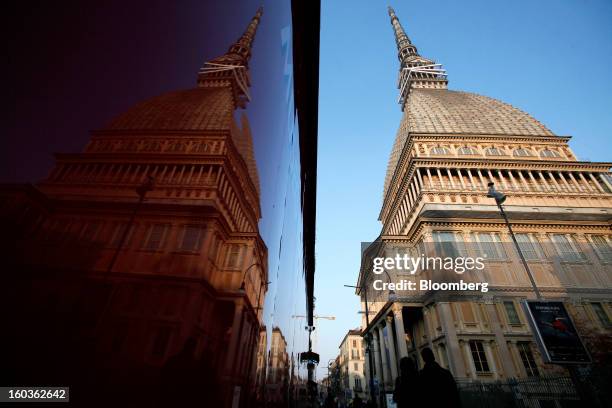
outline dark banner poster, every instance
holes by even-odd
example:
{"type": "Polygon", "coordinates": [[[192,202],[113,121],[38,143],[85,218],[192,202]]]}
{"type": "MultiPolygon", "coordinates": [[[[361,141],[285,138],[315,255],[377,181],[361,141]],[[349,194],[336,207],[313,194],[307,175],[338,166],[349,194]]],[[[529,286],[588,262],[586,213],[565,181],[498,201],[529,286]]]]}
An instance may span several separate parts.
{"type": "Polygon", "coordinates": [[[559,364],[576,363],[589,363],[591,360],[563,303],[559,301],[526,301],[524,304],[529,317],[531,326],[535,333],[541,351],[546,362],[559,364]]]}

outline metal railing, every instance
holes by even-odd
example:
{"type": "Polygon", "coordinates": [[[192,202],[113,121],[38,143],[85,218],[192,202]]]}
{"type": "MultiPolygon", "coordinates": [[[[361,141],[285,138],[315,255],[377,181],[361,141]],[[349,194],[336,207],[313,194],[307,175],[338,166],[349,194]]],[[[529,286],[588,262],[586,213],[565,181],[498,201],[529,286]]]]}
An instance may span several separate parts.
{"type": "Polygon", "coordinates": [[[605,380],[591,377],[584,377],[579,379],[580,393],[572,378],[564,376],[556,377],[535,377],[524,379],[510,379],[506,381],[484,382],[476,381],[472,382],[458,381],[457,384],[463,408],[528,408],[576,406],[603,407],[607,406],[610,395],[603,395],[600,384],[605,384],[605,380]]]}

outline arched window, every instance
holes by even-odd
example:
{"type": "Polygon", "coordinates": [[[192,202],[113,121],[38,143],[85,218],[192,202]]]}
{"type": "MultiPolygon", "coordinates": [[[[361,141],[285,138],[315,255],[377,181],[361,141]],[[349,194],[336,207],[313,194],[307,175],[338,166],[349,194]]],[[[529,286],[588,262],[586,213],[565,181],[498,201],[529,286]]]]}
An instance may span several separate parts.
{"type": "Polygon", "coordinates": [[[505,152],[503,150],[496,147],[492,147],[487,149],[486,149],[485,153],[489,156],[500,156],[505,155],[505,152]]]}
{"type": "Polygon", "coordinates": [[[560,157],[560,155],[557,151],[548,149],[545,149],[540,152],[540,156],[543,158],[556,158],[560,157]]]}
{"type": "Polygon", "coordinates": [[[478,154],[476,150],[476,149],[466,146],[464,147],[460,147],[462,148],[458,149],[458,154],[463,155],[476,155],[478,154]]]}
{"type": "Polygon", "coordinates": [[[519,157],[525,157],[532,156],[532,154],[530,150],[523,148],[519,148],[515,150],[514,151],[514,156],[519,157]]]}
{"type": "Polygon", "coordinates": [[[435,147],[431,149],[431,154],[434,155],[449,155],[450,153],[450,152],[447,148],[443,147],[435,147]]]}

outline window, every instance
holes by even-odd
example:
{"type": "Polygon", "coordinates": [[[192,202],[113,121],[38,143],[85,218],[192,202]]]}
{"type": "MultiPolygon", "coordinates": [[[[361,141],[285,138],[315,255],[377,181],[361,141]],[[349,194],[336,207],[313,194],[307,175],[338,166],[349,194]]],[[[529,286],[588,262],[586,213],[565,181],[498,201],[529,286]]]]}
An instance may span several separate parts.
{"type": "Polygon", "coordinates": [[[456,257],[465,255],[467,252],[463,240],[461,236],[452,232],[433,232],[432,236],[435,244],[435,249],[436,255],[440,256],[449,257],[456,257]]]}
{"type": "Polygon", "coordinates": [[[202,230],[201,226],[185,226],[183,232],[182,239],[180,244],[179,249],[183,251],[197,251],[200,249],[202,230]]]}
{"type": "Polygon", "coordinates": [[[82,230],[81,240],[85,243],[90,243],[94,242],[95,239],[100,226],[100,223],[96,221],[92,221],[86,223],[82,230]]]}
{"type": "Polygon", "coordinates": [[[612,247],[606,237],[602,236],[591,236],[591,242],[594,249],[599,259],[603,261],[610,262],[612,261],[612,247]]]}
{"type": "Polygon", "coordinates": [[[470,340],[470,350],[472,353],[472,358],[474,361],[474,367],[476,367],[476,373],[489,373],[489,362],[487,361],[487,357],[485,353],[484,348],[482,341],[470,340]]]}
{"type": "Polygon", "coordinates": [[[583,254],[577,251],[570,237],[565,235],[559,234],[553,234],[551,238],[562,261],[571,262],[581,261],[584,260],[583,254]]]}
{"type": "Polygon", "coordinates": [[[489,372],[489,366],[484,349],[483,342],[473,340],[469,342],[470,349],[475,367],[477,373],[484,373],[489,372]]]}
{"type": "Polygon", "coordinates": [[[144,249],[151,250],[156,250],[160,249],[163,240],[166,232],[167,226],[166,224],[155,224],[150,227],[148,237],[144,249]]]}
{"type": "Polygon", "coordinates": [[[238,244],[230,244],[227,254],[226,265],[229,268],[235,268],[233,269],[239,268],[241,259],[242,246],[238,244]]]}
{"type": "Polygon", "coordinates": [[[355,377],[354,380],[355,387],[353,388],[357,389],[361,389],[361,378],[357,377],[355,377]]]}
{"type": "Polygon", "coordinates": [[[450,153],[450,152],[447,148],[443,147],[435,147],[431,149],[431,154],[434,155],[449,155],[450,153]]]}
{"type": "Polygon", "coordinates": [[[491,147],[491,148],[486,149],[485,154],[489,156],[500,156],[505,155],[505,152],[501,149],[495,147],[491,147]]]}
{"type": "Polygon", "coordinates": [[[607,327],[611,325],[611,323],[607,313],[606,312],[602,303],[596,302],[592,302],[591,306],[596,314],[601,324],[605,327],[607,327]]]}
{"type": "Polygon", "coordinates": [[[461,155],[476,155],[478,154],[476,150],[475,149],[471,147],[466,146],[459,149],[458,152],[461,155]]]}
{"type": "Polygon", "coordinates": [[[498,260],[506,258],[506,253],[504,249],[503,245],[497,233],[479,233],[478,238],[479,246],[483,256],[490,260],[498,260]]]}
{"type": "Polygon", "coordinates": [[[532,154],[530,150],[523,148],[519,148],[515,150],[514,151],[514,156],[519,157],[527,157],[532,156],[532,154]]]}
{"type": "Polygon", "coordinates": [[[464,322],[468,323],[472,323],[476,322],[476,318],[470,302],[460,302],[460,307],[464,322]]]}
{"type": "Polygon", "coordinates": [[[528,234],[515,234],[516,239],[519,245],[520,250],[522,254],[526,260],[539,260],[540,258],[539,253],[542,253],[541,248],[537,240],[532,240],[528,234]]]}
{"type": "Polygon", "coordinates": [[[556,158],[560,157],[560,155],[557,151],[548,149],[545,149],[540,152],[540,156],[543,158],[556,158]]]}
{"type": "Polygon", "coordinates": [[[129,224],[125,223],[119,223],[115,225],[112,235],[110,246],[116,248],[120,246],[122,239],[124,241],[122,246],[124,247],[128,246],[134,228],[129,228],[129,232],[125,235],[129,224]],[[124,240],[124,234],[126,239],[124,240]]]}
{"type": "Polygon", "coordinates": [[[215,261],[216,259],[220,244],[220,239],[215,231],[211,231],[212,236],[211,237],[211,241],[209,249],[208,257],[212,260],[215,261]]]}
{"type": "Polygon", "coordinates": [[[509,324],[516,325],[517,325],[521,324],[515,305],[513,301],[505,301],[503,302],[509,324]]]}
{"type": "Polygon", "coordinates": [[[517,346],[519,353],[521,359],[524,367],[529,377],[538,376],[539,374],[538,368],[535,361],[529,342],[518,342],[517,346]]]}
{"type": "Polygon", "coordinates": [[[358,363],[354,363],[354,371],[359,371],[359,365],[358,363]]]}

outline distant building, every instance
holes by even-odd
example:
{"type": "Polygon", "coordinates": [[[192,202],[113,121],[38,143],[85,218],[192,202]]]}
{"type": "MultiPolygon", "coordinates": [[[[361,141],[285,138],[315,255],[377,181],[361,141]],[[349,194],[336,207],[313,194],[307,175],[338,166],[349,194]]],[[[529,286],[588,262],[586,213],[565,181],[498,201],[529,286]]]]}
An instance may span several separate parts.
{"type": "Polygon", "coordinates": [[[267,363],[267,330],[265,325],[260,326],[259,339],[256,355],[256,365],[255,382],[256,392],[255,392],[257,400],[262,401],[265,396],[266,373],[267,363]]]}
{"type": "MultiPolygon", "coordinates": [[[[400,102],[403,114],[389,161],[380,216],[382,227],[380,236],[366,251],[367,257],[392,256],[394,249],[406,249],[418,257],[430,244],[455,256],[486,256],[486,267],[481,272],[461,274],[461,279],[489,283],[488,293],[435,291],[396,292],[396,298],[373,293],[371,286],[374,279],[389,279],[383,275],[372,276],[368,265],[362,265],[358,284],[368,287],[370,324],[363,323],[363,335],[371,336],[375,378],[383,390],[390,392],[399,373],[399,359],[411,355],[422,368],[420,351],[427,346],[433,350],[437,361],[461,381],[492,381],[566,373],[561,367],[543,361],[521,305],[521,300],[534,298],[532,287],[493,199],[487,197],[487,184],[491,181],[508,196],[505,206],[521,249],[544,298],[563,300],[589,346],[591,338],[610,337],[612,288],[612,179],[609,171],[611,164],[579,161],[568,146],[569,137],[556,135],[530,115],[506,103],[477,94],[448,90],[446,72],[432,60],[422,57],[406,35],[394,11],[389,9],[400,62],[400,102]]],[[[392,280],[429,278],[427,270],[415,275],[391,275],[392,280]]],[[[364,292],[357,290],[364,303],[364,292]]],[[[453,276],[438,276],[452,281],[453,276]]]]}
{"type": "Polygon", "coordinates": [[[280,328],[274,327],[272,331],[270,354],[268,360],[268,369],[266,381],[266,398],[268,402],[280,406],[286,403],[289,381],[289,357],[287,351],[287,342],[280,328]]]}
{"type": "Polygon", "coordinates": [[[339,365],[338,369],[339,373],[339,380],[341,393],[348,402],[358,396],[362,399],[365,399],[366,386],[364,370],[364,357],[363,340],[361,336],[361,330],[357,329],[353,329],[348,331],[340,344],[339,365]]]}

